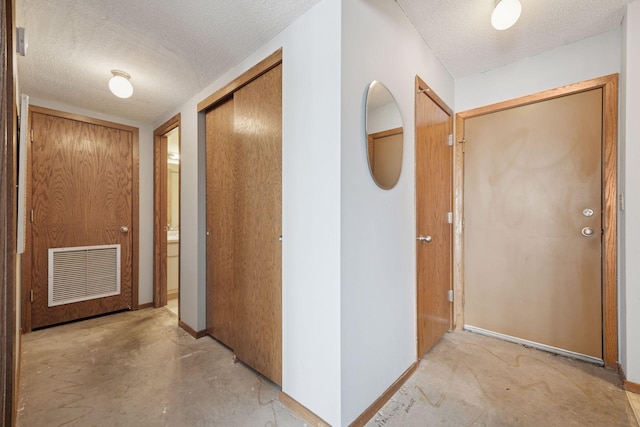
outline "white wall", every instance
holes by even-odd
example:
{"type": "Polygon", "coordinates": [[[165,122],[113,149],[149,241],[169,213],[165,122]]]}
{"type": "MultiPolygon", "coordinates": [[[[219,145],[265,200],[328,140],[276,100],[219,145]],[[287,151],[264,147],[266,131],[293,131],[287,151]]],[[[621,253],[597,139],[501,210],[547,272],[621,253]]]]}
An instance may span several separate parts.
{"type": "Polygon", "coordinates": [[[397,4],[387,0],[342,0],[342,134],[341,185],[342,199],[341,250],[342,412],[341,425],[348,425],[381,395],[416,359],[416,296],[414,164],[414,113],[415,75],[422,77],[448,105],[453,107],[454,87],[452,78],[417,33],[397,4]],[[398,184],[392,190],[382,190],[371,179],[367,163],[364,121],[364,104],[368,85],[373,80],[380,80],[392,92],[399,105],[405,129],[402,173],[398,184]]]}
{"type": "MultiPolygon", "coordinates": [[[[197,103],[238,76],[277,49],[283,48],[283,359],[283,391],[333,425],[340,425],[340,119],[340,0],[323,0],[267,44],[188,101],[181,109],[181,238],[181,283],[180,306],[181,320],[196,330],[206,329],[205,228],[204,117],[196,113],[197,103]]],[[[172,112],[156,124],[160,125],[176,113],[172,112]]]]}
{"type": "Polygon", "coordinates": [[[139,261],[139,304],[149,303],[153,301],[153,127],[121,118],[106,115],[50,101],[30,97],[30,105],[38,106],[81,115],[134,127],[139,128],[139,261]]]}
{"type": "Polygon", "coordinates": [[[620,215],[624,234],[621,251],[623,266],[619,273],[621,284],[621,364],[628,380],[640,385],[640,266],[638,262],[640,258],[640,171],[634,164],[640,157],[640,94],[640,2],[636,1],[628,5],[626,20],[623,26],[623,66],[621,83],[621,112],[623,119],[621,123],[621,155],[625,156],[619,176],[625,199],[625,209],[620,215]]]}
{"type": "Polygon", "coordinates": [[[568,45],[545,52],[484,73],[457,79],[455,83],[455,111],[462,111],[506,100],[589,79],[620,72],[620,59],[621,49],[620,40],[621,30],[617,28],[608,32],[568,45]]]}

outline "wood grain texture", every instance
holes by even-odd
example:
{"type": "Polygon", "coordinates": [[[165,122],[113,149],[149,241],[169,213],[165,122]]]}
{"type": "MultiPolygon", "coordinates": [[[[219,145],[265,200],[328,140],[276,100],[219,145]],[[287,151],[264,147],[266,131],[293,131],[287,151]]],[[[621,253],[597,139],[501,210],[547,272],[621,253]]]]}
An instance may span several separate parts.
{"type": "Polygon", "coordinates": [[[235,92],[231,98],[206,113],[207,212],[207,332],[233,349],[239,359],[280,385],[282,376],[281,273],[281,187],[282,66],[278,65],[235,92]]]}
{"type": "Polygon", "coordinates": [[[167,177],[168,173],[167,166],[168,151],[166,134],[176,128],[180,128],[181,117],[179,113],[154,130],[154,268],[153,291],[153,301],[154,307],[161,307],[167,305],[167,233],[166,226],[168,222],[167,218],[168,204],[167,196],[168,192],[167,187],[167,177]]]}
{"type": "Polygon", "coordinates": [[[157,308],[167,305],[166,291],[167,287],[167,199],[167,136],[154,134],[154,267],[153,290],[153,306],[157,308]]]}
{"type": "Polygon", "coordinates": [[[617,144],[618,136],[617,132],[618,116],[618,75],[614,74],[597,80],[598,86],[603,88],[603,191],[603,281],[603,316],[604,342],[603,355],[605,366],[614,367],[618,361],[618,333],[617,264],[618,260],[617,247],[617,219],[618,197],[617,183],[618,155],[617,144]]]}
{"type": "Polygon", "coordinates": [[[414,362],[394,383],[355,420],[348,426],[353,427],[361,427],[367,424],[368,421],[372,419],[375,415],[403,385],[416,370],[418,366],[418,362],[414,362]]]}
{"type": "MultiPolygon", "coordinates": [[[[606,367],[614,367],[618,358],[617,291],[617,225],[616,221],[617,197],[617,120],[618,74],[613,74],[514,99],[458,113],[456,119],[458,140],[464,140],[465,120],[482,115],[515,107],[602,87],[604,92],[603,107],[603,245],[602,251],[603,309],[603,356],[606,367]]],[[[456,303],[458,326],[464,325],[464,279],[463,274],[464,254],[461,248],[460,258],[461,262],[457,274],[459,281],[457,286],[462,296],[456,303]]],[[[464,146],[462,145],[456,152],[456,164],[464,164],[464,146]]],[[[460,179],[456,184],[456,193],[461,199],[464,192],[463,183],[460,179]]],[[[460,246],[464,239],[463,218],[458,224],[461,230],[459,238],[460,246]]],[[[462,202],[459,211],[465,212],[462,202]]]]}
{"type": "Polygon", "coordinates": [[[211,108],[231,95],[236,91],[245,85],[264,74],[271,69],[282,63],[282,49],[279,49],[234,80],[222,88],[210,95],[198,104],[197,108],[200,113],[211,108]]]}
{"type": "Polygon", "coordinates": [[[278,384],[282,383],[282,295],[281,288],[282,244],[278,237],[282,234],[282,66],[278,65],[269,71],[234,93],[236,135],[242,155],[242,176],[236,199],[238,210],[235,220],[236,230],[242,253],[238,260],[236,277],[245,314],[238,319],[237,344],[233,349],[239,358],[278,384]]]}
{"type": "Polygon", "coordinates": [[[303,405],[298,402],[287,394],[281,391],[279,394],[279,398],[280,402],[289,408],[293,412],[298,415],[310,425],[316,427],[330,427],[330,424],[325,421],[307,408],[303,405]]]}
{"type": "Polygon", "coordinates": [[[444,110],[439,104],[435,95],[422,80],[416,77],[416,148],[416,234],[424,236],[432,236],[431,243],[416,241],[417,265],[417,322],[418,343],[417,354],[420,359],[452,326],[452,305],[448,300],[448,291],[452,289],[453,235],[452,225],[448,221],[448,213],[453,211],[453,149],[448,144],[448,137],[452,132],[452,117],[448,109],[444,110]]]}
{"type": "Polygon", "coordinates": [[[16,198],[15,192],[16,176],[16,130],[14,125],[16,118],[14,68],[14,1],[7,0],[0,3],[0,87],[2,91],[2,97],[0,101],[0,130],[2,137],[0,148],[0,349],[0,426],[13,426],[16,419],[17,401],[17,373],[16,368],[17,348],[15,300],[16,296],[15,281],[16,244],[15,239],[15,224],[16,220],[14,211],[16,198]]]}
{"type": "Polygon", "coordinates": [[[31,225],[31,255],[32,259],[31,286],[34,292],[31,314],[31,326],[35,328],[118,310],[135,307],[132,289],[137,275],[137,258],[134,266],[135,237],[137,233],[136,221],[137,181],[133,179],[137,172],[137,133],[130,128],[106,127],[101,124],[79,121],[75,114],[71,120],[64,114],[52,115],[51,111],[32,107],[30,113],[34,139],[31,145],[32,183],[30,205],[34,212],[34,219],[31,225]],[[47,300],[48,278],[48,248],[112,244],[121,243],[121,295],[48,308],[47,300]],[[119,231],[121,226],[128,226],[130,231],[124,234],[119,231]]]}
{"type": "Polygon", "coordinates": [[[236,290],[236,261],[241,255],[241,248],[235,224],[237,207],[235,199],[241,184],[240,168],[242,160],[235,141],[234,126],[234,104],[232,99],[206,113],[206,215],[207,239],[206,246],[207,260],[206,271],[207,291],[206,318],[207,332],[217,339],[231,347],[235,345],[234,339],[237,322],[236,318],[239,294],[236,290]]]}

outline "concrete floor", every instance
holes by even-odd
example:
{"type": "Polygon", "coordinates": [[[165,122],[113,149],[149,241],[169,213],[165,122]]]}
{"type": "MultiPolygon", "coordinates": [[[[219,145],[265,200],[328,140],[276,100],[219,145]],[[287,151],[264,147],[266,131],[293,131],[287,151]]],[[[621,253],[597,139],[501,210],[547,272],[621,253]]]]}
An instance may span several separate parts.
{"type": "MultiPolygon", "coordinates": [[[[23,346],[18,427],[60,426],[268,426],[272,427],[307,426],[305,422],[282,405],[278,398],[279,388],[240,363],[233,363],[230,351],[210,338],[194,339],[177,326],[177,316],[166,308],[121,313],[37,331],[23,336],[23,346]]],[[[624,391],[619,388],[617,376],[609,370],[467,332],[455,332],[447,335],[421,362],[418,370],[367,425],[371,427],[407,426],[638,426],[624,391]]]]}
{"type": "Polygon", "coordinates": [[[465,331],[458,331],[448,334],[424,357],[415,373],[366,426],[372,427],[417,426],[634,426],[638,424],[626,394],[621,388],[618,375],[613,371],[590,364],[465,331]]]}
{"type": "Polygon", "coordinates": [[[304,422],[278,401],[279,388],[240,363],[233,363],[232,352],[207,336],[196,341],[179,327],[176,315],[165,308],[120,313],[33,332],[23,336],[23,346],[18,426],[28,427],[61,426],[239,426],[304,426],[304,422]]]}

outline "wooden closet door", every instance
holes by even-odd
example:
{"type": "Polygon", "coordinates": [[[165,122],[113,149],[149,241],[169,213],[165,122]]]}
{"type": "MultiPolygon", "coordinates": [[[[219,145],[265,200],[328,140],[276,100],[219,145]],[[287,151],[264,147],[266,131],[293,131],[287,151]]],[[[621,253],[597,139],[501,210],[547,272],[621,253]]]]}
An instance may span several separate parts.
{"type": "Polygon", "coordinates": [[[207,146],[207,227],[209,233],[207,247],[207,329],[209,333],[233,349],[237,357],[279,385],[282,377],[281,268],[281,241],[282,170],[281,163],[282,117],[281,66],[278,66],[235,92],[232,98],[206,114],[207,146]]]}

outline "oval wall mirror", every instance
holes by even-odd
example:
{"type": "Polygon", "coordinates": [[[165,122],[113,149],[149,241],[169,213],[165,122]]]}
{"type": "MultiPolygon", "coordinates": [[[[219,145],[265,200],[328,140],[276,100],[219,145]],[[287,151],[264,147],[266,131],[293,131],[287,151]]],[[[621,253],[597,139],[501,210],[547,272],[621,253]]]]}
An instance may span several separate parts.
{"type": "Polygon", "coordinates": [[[367,154],[369,169],[374,182],[382,189],[390,189],[395,186],[400,176],[402,166],[403,144],[403,125],[400,110],[391,92],[380,81],[374,81],[369,84],[366,99],[366,107],[365,119],[367,154]]]}

